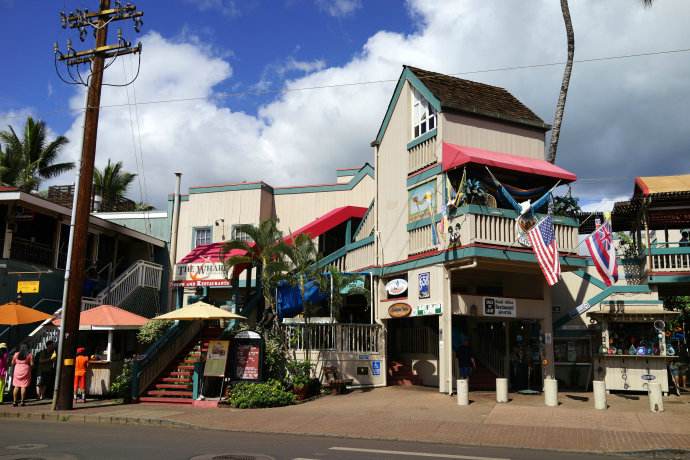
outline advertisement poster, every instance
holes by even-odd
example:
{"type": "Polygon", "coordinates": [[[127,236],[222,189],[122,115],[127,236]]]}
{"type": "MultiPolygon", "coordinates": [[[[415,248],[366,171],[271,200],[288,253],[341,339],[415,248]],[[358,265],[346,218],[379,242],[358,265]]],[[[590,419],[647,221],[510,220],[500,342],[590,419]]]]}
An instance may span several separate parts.
{"type": "Polygon", "coordinates": [[[490,297],[484,297],[483,301],[484,307],[484,315],[487,316],[512,317],[516,317],[516,300],[512,298],[490,297]]]}
{"type": "Polygon", "coordinates": [[[226,340],[211,340],[208,346],[207,357],[204,368],[204,376],[225,377],[225,370],[228,356],[229,344],[230,342],[226,340]]]}
{"type": "Polygon", "coordinates": [[[408,222],[411,223],[422,219],[431,217],[436,211],[436,180],[431,181],[418,186],[408,191],[408,222]]]}
{"type": "Polygon", "coordinates": [[[260,360],[260,346],[251,344],[238,344],[235,348],[235,375],[233,375],[233,379],[242,380],[258,380],[260,376],[259,372],[260,360]]]}
{"type": "Polygon", "coordinates": [[[425,299],[430,298],[430,272],[422,272],[424,273],[419,273],[418,277],[419,293],[419,299],[425,299]]]}

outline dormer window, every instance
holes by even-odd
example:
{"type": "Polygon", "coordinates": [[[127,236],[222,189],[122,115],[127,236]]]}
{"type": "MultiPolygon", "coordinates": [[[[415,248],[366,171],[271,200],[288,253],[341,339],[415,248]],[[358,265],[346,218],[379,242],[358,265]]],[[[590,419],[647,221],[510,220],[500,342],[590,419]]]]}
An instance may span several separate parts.
{"type": "Polygon", "coordinates": [[[436,114],[433,108],[416,89],[412,88],[412,137],[414,139],[436,128],[436,114]]]}

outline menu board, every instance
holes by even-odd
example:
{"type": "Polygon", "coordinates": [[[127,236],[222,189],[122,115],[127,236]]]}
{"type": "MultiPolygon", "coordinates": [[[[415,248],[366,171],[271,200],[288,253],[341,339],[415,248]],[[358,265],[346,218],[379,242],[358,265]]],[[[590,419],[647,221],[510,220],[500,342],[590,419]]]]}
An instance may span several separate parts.
{"type": "Polygon", "coordinates": [[[204,368],[204,376],[210,376],[223,377],[225,374],[226,361],[227,361],[229,345],[229,341],[225,340],[211,340],[209,343],[209,347],[207,352],[207,356],[204,368]]]}
{"type": "Polygon", "coordinates": [[[234,379],[243,380],[259,380],[260,352],[260,348],[259,344],[238,344],[235,348],[235,356],[234,379]]]}

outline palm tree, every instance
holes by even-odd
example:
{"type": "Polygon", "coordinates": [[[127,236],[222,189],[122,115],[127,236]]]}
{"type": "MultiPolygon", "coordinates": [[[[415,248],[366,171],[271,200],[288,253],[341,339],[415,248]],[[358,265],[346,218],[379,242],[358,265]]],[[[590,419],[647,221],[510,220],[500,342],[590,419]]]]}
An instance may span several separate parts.
{"type": "Polygon", "coordinates": [[[238,265],[246,265],[257,268],[257,279],[259,280],[261,292],[264,299],[264,308],[274,316],[276,312],[273,291],[278,282],[284,275],[287,269],[285,258],[287,247],[283,240],[283,234],[277,227],[277,219],[269,219],[262,222],[257,226],[248,224],[240,225],[236,228],[236,234],[248,237],[250,241],[243,239],[235,239],[225,242],[222,249],[223,254],[227,254],[234,250],[243,250],[244,254],[231,256],[224,262],[229,269],[238,265]]]}
{"type": "Polygon", "coordinates": [[[129,186],[137,175],[122,170],[122,162],[113,163],[108,158],[108,162],[104,170],[94,169],[94,178],[95,194],[101,196],[101,202],[100,211],[112,211],[116,209],[118,203],[124,196],[129,186]]]}
{"type": "Polygon", "coordinates": [[[31,192],[37,190],[43,180],[57,176],[74,168],[74,162],[56,163],[57,157],[64,146],[69,142],[65,136],[58,136],[52,142],[47,142],[47,132],[45,122],[28,117],[24,126],[23,138],[20,138],[12,127],[8,125],[8,130],[0,132],[0,143],[5,144],[4,151],[0,151],[0,182],[14,186],[25,192],[31,192]]]}
{"type": "MultiPolygon", "coordinates": [[[[555,163],[561,127],[569,86],[574,61],[575,43],[574,30],[572,24],[568,0],[560,0],[561,6],[562,14],[566,31],[567,45],[567,58],[562,80],[562,83],[556,107],[552,129],[551,138],[547,159],[550,163],[555,163]]],[[[640,0],[644,7],[651,7],[655,0],[640,0]]]]}

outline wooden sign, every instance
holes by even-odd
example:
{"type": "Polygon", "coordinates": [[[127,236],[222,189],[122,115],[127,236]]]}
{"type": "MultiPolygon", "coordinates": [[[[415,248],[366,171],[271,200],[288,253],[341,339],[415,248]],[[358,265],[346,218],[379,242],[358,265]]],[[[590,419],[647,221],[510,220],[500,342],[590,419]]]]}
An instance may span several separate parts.
{"type": "Polygon", "coordinates": [[[408,304],[404,303],[395,303],[388,307],[388,313],[390,317],[395,318],[401,318],[406,317],[410,315],[412,311],[412,307],[408,304]]]}
{"type": "Polygon", "coordinates": [[[242,380],[258,380],[260,377],[260,345],[258,344],[238,344],[235,348],[235,363],[233,379],[242,380]]]}

